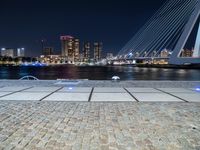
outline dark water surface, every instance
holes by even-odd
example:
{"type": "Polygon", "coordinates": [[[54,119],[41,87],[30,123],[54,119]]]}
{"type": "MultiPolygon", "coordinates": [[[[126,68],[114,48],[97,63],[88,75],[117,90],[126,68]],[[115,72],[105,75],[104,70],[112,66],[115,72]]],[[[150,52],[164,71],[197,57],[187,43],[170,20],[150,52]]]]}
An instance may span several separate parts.
{"type": "Polygon", "coordinates": [[[79,79],[102,80],[108,80],[112,78],[112,76],[116,75],[118,76],[123,80],[188,80],[195,81],[200,80],[200,69],[177,69],[155,68],[141,68],[129,66],[120,66],[90,67],[80,67],[68,65],[64,65],[63,66],[59,66],[37,67],[6,67],[0,66],[0,79],[18,79],[24,76],[28,75],[32,75],[40,79],[50,80],[57,79],[79,79]]]}

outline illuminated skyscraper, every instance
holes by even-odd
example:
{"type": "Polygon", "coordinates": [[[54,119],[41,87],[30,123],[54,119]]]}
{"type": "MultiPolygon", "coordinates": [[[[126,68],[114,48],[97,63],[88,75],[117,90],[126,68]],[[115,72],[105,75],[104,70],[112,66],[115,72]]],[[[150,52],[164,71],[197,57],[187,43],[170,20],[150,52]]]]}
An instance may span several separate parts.
{"type": "Polygon", "coordinates": [[[69,63],[75,63],[73,62],[78,61],[79,57],[78,59],[79,55],[79,39],[75,39],[74,37],[67,35],[69,36],[62,36],[60,37],[61,41],[62,49],[61,47],[62,52],[62,56],[65,60],[66,61],[69,63]]]}
{"type": "Polygon", "coordinates": [[[17,48],[17,57],[24,57],[25,55],[25,49],[23,48],[17,48]]]}
{"type": "Polygon", "coordinates": [[[80,53],[79,55],[80,49],[80,44],[79,39],[74,39],[73,45],[74,53],[74,62],[78,62],[80,58],[80,53]]]}
{"type": "Polygon", "coordinates": [[[8,48],[2,48],[1,51],[1,56],[12,57],[14,57],[14,49],[8,48]]]}
{"type": "Polygon", "coordinates": [[[94,59],[95,61],[99,61],[101,59],[102,45],[104,45],[100,42],[95,42],[94,45],[94,59]]]}
{"type": "Polygon", "coordinates": [[[84,42],[83,45],[83,53],[84,61],[87,62],[89,61],[90,57],[90,42],[84,42]]]}

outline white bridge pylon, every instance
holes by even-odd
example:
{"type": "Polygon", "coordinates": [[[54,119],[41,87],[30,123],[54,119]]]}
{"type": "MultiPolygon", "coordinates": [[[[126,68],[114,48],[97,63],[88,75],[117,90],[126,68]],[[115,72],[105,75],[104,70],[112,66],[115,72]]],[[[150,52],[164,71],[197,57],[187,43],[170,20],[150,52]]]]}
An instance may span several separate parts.
{"type": "Polygon", "coordinates": [[[200,64],[200,21],[199,24],[198,31],[197,33],[195,45],[194,50],[193,57],[185,58],[180,57],[181,50],[183,49],[193,29],[195,25],[199,19],[198,19],[200,15],[200,1],[198,1],[198,3],[191,16],[183,31],[181,36],[177,43],[172,55],[169,60],[169,63],[172,64],[184,64],[188,63],[195,64],[200,64]]]}
{"type": "Polygon", "coordinates": [[[200,21],[199,23],[198,32],[197,33],[196,40],[195,44],[194,49],[193,57],[200,57],[200,21]]]}

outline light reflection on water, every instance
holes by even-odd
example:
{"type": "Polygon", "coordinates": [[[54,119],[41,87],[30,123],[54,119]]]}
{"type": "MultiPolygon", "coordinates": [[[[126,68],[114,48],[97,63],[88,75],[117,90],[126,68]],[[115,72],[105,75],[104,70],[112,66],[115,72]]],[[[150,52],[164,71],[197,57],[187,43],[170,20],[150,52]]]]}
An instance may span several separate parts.
{"type": "Polygon", "coordinates": [[[101,80],[109,80],[113,77],[111,76],[118,76],[123,80],[194,80],[200,80],[200,70],[198,69],[179,69],[157,68],[143,68],[128,66],[119,66],[97,67],[80,67],[65,65],[67,66],[60,66],[38,67],[0,67],[0,79],[18,79],[24,76],[28,75],[32,75],[40,79],[80,79],[101,80]]]}

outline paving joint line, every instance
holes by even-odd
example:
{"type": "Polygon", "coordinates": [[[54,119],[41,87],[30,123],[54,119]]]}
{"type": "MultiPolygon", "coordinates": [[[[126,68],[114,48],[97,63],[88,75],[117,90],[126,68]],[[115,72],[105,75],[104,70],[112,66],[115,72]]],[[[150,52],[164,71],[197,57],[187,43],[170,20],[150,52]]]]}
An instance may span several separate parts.
{"type": "MultiPolygon", "coordinates": [[[[27,90],[33,88],[33,85],[32,87],[26,88],[21,90],[15,91],[14,92],[10,91],[11,93],[1,96],[0,97],[0,98],[11,95],[16,93],[21,92],[25,90],[27,90]]],[[[4,92],[10,92],[8,91],[1,91],[4,92]]]]}
{"type": "Polygon", "coordinates": [[[41,101],[53,94],[57,92],[63,88],[64,87],[60,87],[60,88],[52,92],[39,100],[40,101],[41,101]]]}
{"type": "Polygon", "coordinates": [[[89,96],[88,101],[89,102],[91,102],[92,95],[94,90],[94,88],[93,86],[89,96]]]}
{"type": "Polygon", "coordinates": [[[168,92],[166,92],[162,90],[155,88],[153,88],[164,93],[170,95],[179,99],[185,102],[189,103],[190,102],[186,100],[175,95],[168,92]]]}
{"type": "Polygon", "coordinates": [[[130,92],[125,88],[123,89],[135,100],[137,101],[135,102],[139,102],[139,100],[130,92]]]}

